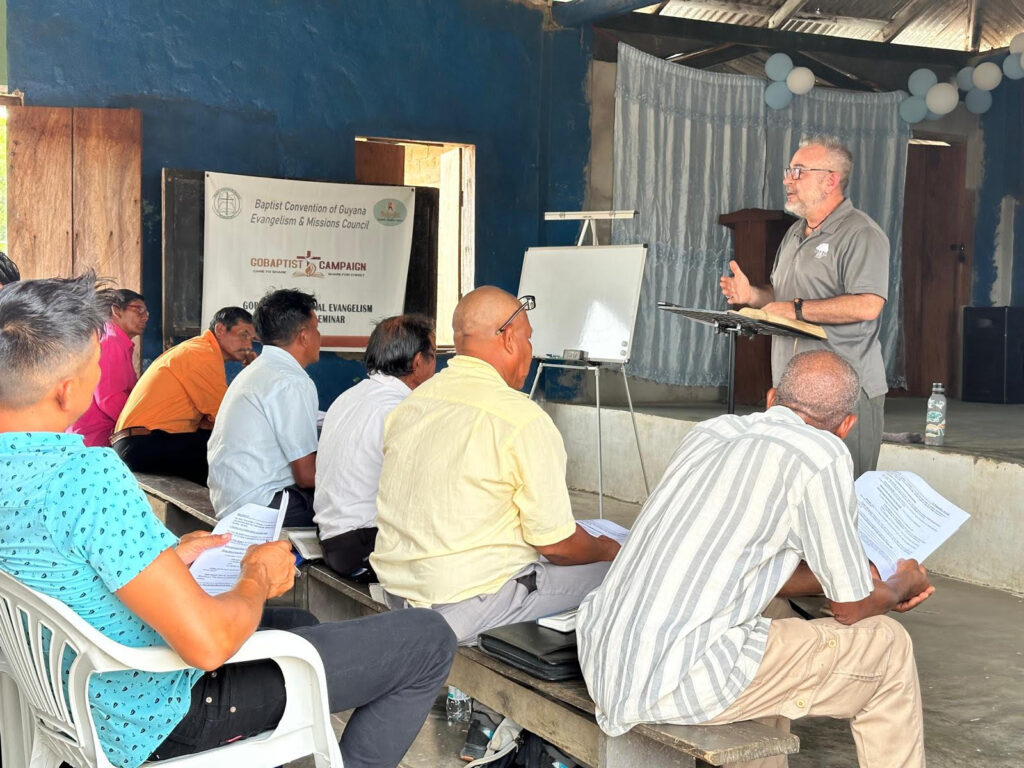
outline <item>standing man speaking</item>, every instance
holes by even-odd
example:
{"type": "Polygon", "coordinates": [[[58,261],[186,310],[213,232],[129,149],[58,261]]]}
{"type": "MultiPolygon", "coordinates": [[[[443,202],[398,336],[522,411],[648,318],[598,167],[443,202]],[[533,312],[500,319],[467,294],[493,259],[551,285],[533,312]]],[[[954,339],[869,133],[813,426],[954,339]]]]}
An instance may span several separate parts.
{"type": "Polygon", "coordinates": [[[720,278],[722,293],[731,305],[749,305],[779,316],[826,326],[828,342],[782,337],[772,338],[772,375],[776,387],[790,359],[797,353],[825,346],[849,362],[859,376],[862,386],[856,409],[857,424],[844,440],[853,458],[855,478],[876,468],[881,443],[887,382],[879,338],[880,315],[888,296],[890,247],[887,236],[870,217],[855,208],[845,195],[854,159],[848,149],[835,137],[816,136],[802,140],[785,172],[786,210],[800,218],[787,232],[778,249],[768,285],[753,286],[735,261],[729,263],[733,275],[720,278]]]}

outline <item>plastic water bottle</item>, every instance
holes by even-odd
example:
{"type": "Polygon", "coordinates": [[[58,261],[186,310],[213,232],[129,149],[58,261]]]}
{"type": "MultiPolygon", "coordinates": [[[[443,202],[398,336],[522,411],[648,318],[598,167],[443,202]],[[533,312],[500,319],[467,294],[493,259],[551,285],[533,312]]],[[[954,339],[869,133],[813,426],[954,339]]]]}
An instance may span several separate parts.
{"type": "Polygon", "coordinates": [[[926,445],[939,446],[943,445],[946,428],[947,399],[944,393],[944,385],[940,383],[933,383],[932,393],[928,400],[925,435],[924,440],[926,445]]]}
{"type": "Polygon", "coordinates": [[[453,686],[449,686],[446,704],[446,711],[447,721],[449,724],[462,723],[469,723],[471,719],[472,707],[472,701],[470,697],[459,689],[453,686]]]}

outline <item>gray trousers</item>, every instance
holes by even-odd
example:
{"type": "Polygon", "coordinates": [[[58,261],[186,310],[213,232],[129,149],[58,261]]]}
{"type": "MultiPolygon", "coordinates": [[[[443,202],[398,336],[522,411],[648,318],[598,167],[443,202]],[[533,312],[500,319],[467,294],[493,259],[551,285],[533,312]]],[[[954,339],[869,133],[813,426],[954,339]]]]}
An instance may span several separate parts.
{"type": "Polygon", "coordinates": [[[870,399],[862,388],[856,407],[857,422],[844,441],[852,456],[854,468],[854,479],[859,478],[864,472],[876,470],[884,425],[884,410],[885,394],[870,399]]]}
{"type": "MultiPolygon", "coordinates": [[[[493,594],[480,595],[454,603],[432,605],[433,609],[442,615],[455,633],[460,645],[474,645],[479,633],[495,627],[534,619],[578,606],[585,596],[602,583],[611,562],[603,562],[571,566],[560,566],[538,561],[525,567],[493,594]]],[[[407,601],[400,597],[385,592],[386,603],[392,610],[408,607],[407,601]]]]}

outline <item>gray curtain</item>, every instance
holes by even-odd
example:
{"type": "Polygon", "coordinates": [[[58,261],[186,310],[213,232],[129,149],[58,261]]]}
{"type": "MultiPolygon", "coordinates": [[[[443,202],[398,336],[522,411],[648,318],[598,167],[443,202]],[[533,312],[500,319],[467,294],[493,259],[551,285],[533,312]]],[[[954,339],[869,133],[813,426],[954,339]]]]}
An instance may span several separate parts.
{"type": "Polygon", "coordinates": [[[717,283],[732,255],[731,232],[716,221],[721,214],[744,208],[782,208],[782,174],[802,134],[817,133],[837,134],[848,143],[857,163],[848,193],[854,204],[872,216],[888,234],[891,243],[890,294],[882,324],[882,344],[891,386],[904,381],[900,248],[904,183],[909,126],[898,119],[899,94],[860,94],[821,89],[794,99],[789,108],[775,112],[764,104],[764,79],[709,73],[669,63],[620,43],[616,87],[613,208],[640,211],[634,220],[613,223],[613,243],[647,243],[648,253],[629,373],[661,383],[689,386],[716,386],[726,383],[728,343],[709,328],[655,309],[658,300],[699,308],[726,308],[717,283]]]}

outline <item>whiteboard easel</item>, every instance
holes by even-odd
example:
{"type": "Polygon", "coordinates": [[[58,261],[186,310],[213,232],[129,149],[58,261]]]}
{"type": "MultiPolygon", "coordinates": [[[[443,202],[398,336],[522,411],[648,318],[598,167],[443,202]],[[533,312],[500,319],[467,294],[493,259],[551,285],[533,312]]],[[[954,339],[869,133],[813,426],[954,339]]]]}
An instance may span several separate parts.
{"type": "MultiPolygon", "coordinates": [[[[649,495],[650,489],[640,443],[638,429],[625,367],[629,356],[633,328],[639,297],[640,284],[638,279],[635,285],[635,295],[631,296],[631,312],[627,338],[614,350],[597,351],[599,359],[592,360],[585,333],[579,333],[579,348],[562,347],[553,353],[543,352],[539,359],[538,369],[530,390],[530,399],[534,398],[541,376],[546,368],[567,369],[593,372],[595,379],[595,405],[597,429],[597,460],[599,503],[599,518],[603,518],[603,454],[601,424],[600,376],[602,365],[617,366],[622,375],[638,453],[646,491],[649,495]],[[562,358],[565,362],[552,362],[550,358],[562,358]]],[[[599,248],[593,222],[597,220],[623,219],[634,218],[636,211],[609,211],[605,212],[545,212],[545,220],[584,220],[576,248],[545,249],[546,253],[557,256],[559,252],[570,253],[575,257],[598,254],[607,260],[609,254],[614,255],[615,247],[599,248]],[[592,247],[581,247],[588,228],[592,237],[592,247]]],[[[530,249],[527,254],[520,286],[520,294],[530,293],[531,266],[529,257],[534,249],[530,249]]],[[[642,255],[638,266],[642,275],[643,259],[642,255]]],[[[538,343],[545,349],[543,339],[537,339],[538,343]]]]}

